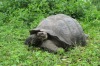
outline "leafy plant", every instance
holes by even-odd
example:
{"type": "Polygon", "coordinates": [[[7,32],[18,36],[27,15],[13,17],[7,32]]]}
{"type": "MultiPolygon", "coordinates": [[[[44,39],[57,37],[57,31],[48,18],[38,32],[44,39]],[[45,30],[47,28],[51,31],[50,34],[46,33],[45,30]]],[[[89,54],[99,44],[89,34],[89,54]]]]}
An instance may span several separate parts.
{"type": "Polygon", "coordinates": [[[94,2],[98,2],[95,0],[40,0],[42,1],[38,0],[0,0],[0,66],[67,66],[99,66],[100,64],[100,42],[100,15],[99,6],[94,2]],[[87,42],[88,40],[87,46],[83,47],[77,46],[79,47],[74,47],[73,49],[69,49],[69,51],[65,52],[62,50],[59,51],[58,54],[49,53],[38,48],[34,48],[32,51],[28,51],[25,45],[24,46],[24,42],[26,38],[29,34],[29,30],[34,28],[38,25],[41,20],[50,15],[59,14],[57,13],[62,13],[68,15],[69,15],[74,18],[77,19],[82,26],[84,30],[84,32],[88,34],[88,37],[89,35],[87,42]]]}

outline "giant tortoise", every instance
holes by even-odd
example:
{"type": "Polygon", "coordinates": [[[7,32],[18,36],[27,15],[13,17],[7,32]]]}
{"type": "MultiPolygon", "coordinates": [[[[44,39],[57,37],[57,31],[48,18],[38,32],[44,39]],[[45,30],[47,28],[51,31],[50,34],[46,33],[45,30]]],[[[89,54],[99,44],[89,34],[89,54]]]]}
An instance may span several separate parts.
{"type": "Polygon", "coordinates": [[[35,28],[29,31],[30,32],[30,36],[25,40],[25,44],[29,46],[29,47],[32,46],[43,48],[51,52],[58,52],[56,51],[60,48],[67,49],[70,47],[76,46],[78,45],[85,46],[86,44],[86,35],[85,35],[81,26],[78,22],[78,21],[74,19],[69,16],[62,14],[58,14],[56,15],[52,15],[42,20],[39,25],[35,28]]]}

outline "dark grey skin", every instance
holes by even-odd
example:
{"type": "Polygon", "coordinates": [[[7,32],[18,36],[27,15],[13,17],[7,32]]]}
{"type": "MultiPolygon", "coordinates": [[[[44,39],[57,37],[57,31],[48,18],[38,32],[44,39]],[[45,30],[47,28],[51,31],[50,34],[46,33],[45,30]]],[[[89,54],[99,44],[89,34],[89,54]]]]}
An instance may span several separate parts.
{"type": "Polygon", "coordinates": [[[38,39],[36,35],[37,34],[32,34],[34,35],[30,35],[25,41],[25,45],[28,45],[30,47],[31,46],[35,46],[33,45],[37,46],[38,46],[41,41],[37,41],[38,39]],[[36,44],[37,44],[38,45],[36,45],[36,44]]]}

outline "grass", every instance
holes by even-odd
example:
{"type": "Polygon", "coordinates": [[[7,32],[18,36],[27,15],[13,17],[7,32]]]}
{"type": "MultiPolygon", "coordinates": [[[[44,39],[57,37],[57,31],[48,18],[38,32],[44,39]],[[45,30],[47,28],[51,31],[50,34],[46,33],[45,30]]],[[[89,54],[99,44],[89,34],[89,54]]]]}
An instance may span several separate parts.
{"type": "Polygon", "coordinates": [[[50,9],[50,13],[48,12],[49,10],[48,4],[49,2],[45,2],[45,0],[42,1],[44,2],[40,4],[37,0],[27,1],[29,0],[12,0],[2,0],[0,2],[0,66],[100,66],[100,15],[100,11],[97,11],[93,5],[92,7],[90,2],[84,2],[80,0],[79,0],[75,3],[74,4],[74,0],[70,1],[71,6],[66,5],[67,1],[59,1],[54,0],[54,4],[52,3],[51,2],[49,3],[55,5],[56,2],[58,2],[57,9],[56,10],[56,6],[53,7],[52,5],[53,10],[50,9]],[[73,48],[75,49],[70,49],[69,51],[65,52],[61,52],[57,54],[49,53],[45,51],[43,51],[39,48],[32,48],[32,50],[30,51],[26,50],[29,48],[23,44],[25,40],[29,35],[29,30],[33,28],[34,27],[36,27],[41,20],[42,19],[47,16],[51,14],[59,13],[72,14],[77,17],[76,15],[77,15],[76,11],[78,10],[79,13],[77,14],[81,14],[81,17],[79,15],[78,17],[84,19],[79,19],[79,21],[83,28],[85,33],[89,35],[89,37],[87,41],[87,46],[83,47],[79,46],[73,48]],[[65,2],[66,7],[60,8],[64,5],[61,5],[65,2]],[[22,5],[26,5],[24,4],[28,5],[26,7],[22,7],[22,5]],[[83,12],[79,10],[81,10],[82,7],[83,11],[83,12]],[[41,6],[41,9],[38,8],[41,6]],[[41,5],[38,7],[36,6],[41,5]],[[79,4],[82,3],[84,4],[79,4]],[[79,7],[77,8],[75,7],[79,7]],[[60,10],[61,8],[61,12],[60,10]],[[67,9],[67,13],[66,11],[67,9]],[[84,8],[85,7],[87,8],[84,8]]]}
{"type": "MultiPolygon", "coordinates": [[[[89,35],[88,42],[87,46],[83,47],[80,47],[80,46],[73,48],[75,49],[70,49],[70,51],[62,53],[63,54],[58,53],[58,54],[49,53],[36,48],[35,50],[29,51],[27,50],[27,46],[24,45],[24,41],[25,39],[29,34],[28,30],[30,30],[25,26],[20,26],[18,27],[13,24],[6,24],[1,26],[0,29],[0,66],[67,66],[65,65],[70,66],[99,66],[100,64],[100,28],[98,24],[95,26],[88,24],[90,25],[86,25],[85,21],[84,23],[83,21],[81,24],[83,27],[85,31],[85,33],[87,33],[89,35]],[[88,27],[89,26],[91,27],[88,27]]],[[[100,21],[97,22],[100,24],[100,21]]]]}

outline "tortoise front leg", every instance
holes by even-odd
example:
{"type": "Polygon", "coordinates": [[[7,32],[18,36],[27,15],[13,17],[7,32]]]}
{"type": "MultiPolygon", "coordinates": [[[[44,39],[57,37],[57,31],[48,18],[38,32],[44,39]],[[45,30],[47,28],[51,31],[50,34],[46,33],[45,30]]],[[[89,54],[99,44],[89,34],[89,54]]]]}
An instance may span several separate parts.
{"type": "Polygon", "coordinates": [[[54,42],[50,40],[47,40],[43,42],[41,46],[42,49],[43,47],[43,49],[48,51],[51,52],[57,52],[60,48],[56,46],[54,42]]]}

